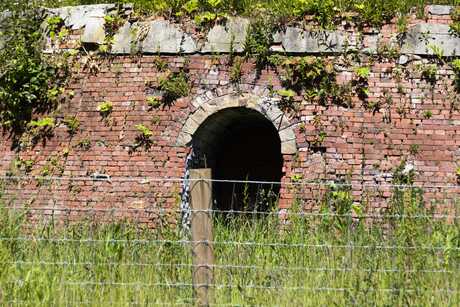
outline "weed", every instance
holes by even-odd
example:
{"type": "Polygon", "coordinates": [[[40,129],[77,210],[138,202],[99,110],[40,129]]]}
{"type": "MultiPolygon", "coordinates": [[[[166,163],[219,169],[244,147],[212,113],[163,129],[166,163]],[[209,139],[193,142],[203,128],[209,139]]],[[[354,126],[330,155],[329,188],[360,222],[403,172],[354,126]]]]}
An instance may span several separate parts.
{"type": "Polygon", "coordinates": [[[69,134],[71,135],[75,135],[77,133],[80,126],[80,122],[77,117],[73,116],[69,116],[64,118],[63,122],[66,126],[69,134]]]}
{"type": "Polygon", "coordinates": [[[112,102],[108,101],[106,101],[98,105],[97,110],[98,112],[99,110],[100,115],[105,118],[108,117],[111,113],[113,109],[113,105],[112,102]]]}
{"type": "Polygon", "coordinates": [[[433,116],[432,111],[428,110],[426,110],[423,112],[423,116],[425,119],[429,119],[433,116]]]}

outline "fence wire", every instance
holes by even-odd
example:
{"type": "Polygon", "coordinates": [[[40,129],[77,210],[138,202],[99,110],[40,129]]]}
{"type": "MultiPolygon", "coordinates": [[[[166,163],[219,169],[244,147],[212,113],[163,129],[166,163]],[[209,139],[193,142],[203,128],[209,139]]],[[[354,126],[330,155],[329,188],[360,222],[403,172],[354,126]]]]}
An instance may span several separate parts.
{"type": "Polygon", "coordinates": [[[191,305],[196,303],[196,289],[205,288],[210,290],[210,305],[223,306],[259,305],[366,304],[381,305],[406,304],[425,305],[429,304],[456,305],[460,304],[460,222],[459,205],[460,187],[455,185],[403,185],[291,180],[284,182],[232,180],[204,180],[214,191],[207,209],[186,209],[192,214],[204,214],[212,219],[212,240],[192,240],[190,232],[182,223],[181,191],[183,179],[174,178],[46,177],[7,176],[0,179],[0,304],[5,305],[86,305],[119,306],[191,305]],[[195,263],[192,251],[201,244],[213,250],[213,263],[195,263]],[[201,269],[212,271],[212,282],[201,283],[194,281],[194,272],[201,269]]]}

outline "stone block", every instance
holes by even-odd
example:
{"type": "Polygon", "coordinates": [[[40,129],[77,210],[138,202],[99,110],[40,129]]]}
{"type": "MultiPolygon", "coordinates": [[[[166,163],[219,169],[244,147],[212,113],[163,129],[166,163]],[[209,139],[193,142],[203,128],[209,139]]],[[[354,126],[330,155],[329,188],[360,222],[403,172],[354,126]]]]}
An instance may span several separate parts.
{"type": "Polygon", "coordinates": [[[104,29],[105,20],[102,18],[90,18],[87,22],[83,33],[81,37],[81,42],[84,43],[99,44],[103,44],[105,40],[105,27],[104,29]]]}
{"type": "Polygon", "coordinates": [[[449,25],[441,24],[432,24],[425,23],[421,24],[418,24],[410,28],[402,44],[401,51],[402,54],[430,55],[434,54],[433,48],[440,48],[443,52],[444,56],[456,56],[460,55],[460,37],[453,36],[450,32],[449,25]]]}
{"type": "Polygon", "coordinates": [[[108,11],[115,8],[115,4],[98,4],[96,5],[83,5],[79,6],[65,7],[53,9],[48,10],[53,14],[59,16],[63,19],[66,27],[70,27],[73,31],[85,27],[88,22],[93,18],[102,18],[106,15],[108,11]]]}
{"type": "Polygon", "coordinates": [[[131,24],[127,21],[118,31],[114,36],[111,51],[111,53],[116,54],[129,54],[131,53],[132,45],[133,41],[135,38],[131,30],[131,24]]]}
{"type": "MultiPolygon", "coordinates": [[[[285,31],[281,33],[281,41],[285,51],[291,53],[336,53],[344,51],[347,42],[347,38],[345,32],[335,31],[327,31],[323,30],[319,31],[306,31],[300,28],[294,27],[287,27],[285,31]]],[[[351,45],[348,47],[356,47],[351,45]]]]}
{"type": "Polygon", "coordinates": [[[183,32],[178,26],[174,25],[167,21],[163,20],[157,20],[150,22],[149,27],[148,34],[142,42],[142,51],[146,53],[167,53],[171,54],[190,53],[195,53],[197,50],[196,44],[191,36],[183,32]]]}
{"type": "Polygon", "coordinates": [[[290,140],[288,141],[283,141],[281,144],[281,153],[284,154],[294,154],[297,152],[297,148],[295,140],[290,140]]]}
{"type": "Polygon", "coordinates": [[[451,11],[453,7],[448,5],[428,5],[426,8],[428,13],[434,15],[450,15],[451,11]]]}
{"type": "Polygon", "coordinates": [[[244,18],[236,17],[232,18],[229,18],[225,25],[215,25],[209,32],[207,36],[206,42],[200,52],[205,53],[219,52],[226,53],[230,52],[230,47],[233,47],[233,52],[242,52],[244,49],[244,44],[246,39],[247,31],[249,24],[249,20],[244,18]]]}

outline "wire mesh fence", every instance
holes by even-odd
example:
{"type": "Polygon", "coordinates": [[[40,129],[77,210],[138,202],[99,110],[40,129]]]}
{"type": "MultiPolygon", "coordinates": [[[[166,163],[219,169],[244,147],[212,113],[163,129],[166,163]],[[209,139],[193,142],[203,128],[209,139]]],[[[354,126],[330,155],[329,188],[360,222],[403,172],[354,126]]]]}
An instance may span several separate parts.
{"type": "MultiPolygon", "coordinates": [[[[188,305],[196,303],[197,289],[204,288],[210,292],[210,305],[287,305],[374,304],[457,305],[460,301],[460,221],[458,197],[460,191],[457,186],[375,185],[356,183],[305,182],[299,181],[275,182],[203,180],[214,188],[208,206],[202,209],[181,205],[183,179],[140,178],[112,178],[100,176],[74,178],[2,177],[0,197],[0,301],[2,305],[124,305],[188,305]],[[212,235],[210,240],[195,240],[188,227],[192,214],[206,214],[213,223],[204,231],[212,235]],[[193,251],[200,245],[212,248],[213,261],[197,263],[193,251]],[[199,283],[193,273],[203,267],[212,272],[212,279],[199,283]]],[[[193,189],[193,178],[188,180],[193,189]]]]}

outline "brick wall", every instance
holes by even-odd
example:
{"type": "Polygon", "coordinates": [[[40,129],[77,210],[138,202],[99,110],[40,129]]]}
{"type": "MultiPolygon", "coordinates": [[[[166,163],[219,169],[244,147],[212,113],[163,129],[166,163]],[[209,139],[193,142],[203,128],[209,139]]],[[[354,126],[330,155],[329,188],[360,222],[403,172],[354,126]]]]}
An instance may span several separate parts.
{"type": "MultiPolygon", "coordinates": [[[[0,175],[42,175],[45,167],[49,175],[66,177],[109,176],[112,181],[61,181],[55,180],[40,182],[33,180],[21,181],[20,190],[13,192],[19,199],[32,199],[35,204],[49,208],[122,208],[132,210],[134,216],[144,219],[157,219],[157,215],[139,209],[171,208],[172,214],[177,212],[181,189],[181,182],[162,182],[125,179],[120,177],[183,178],[185,171],[185,160],[191,148],[177,145],[177,140],[185,122],[197,108],[192,102],[198,97],[205,96],[219,97],[229,95],[252,94],[258,97],[269,96],[269,89],[275,91],[282,88],[279,73],[276,68],[266,68],[258,74],[253,59],[243,63],[241,83],[233,85],[229,80],[228,55],[161,55],[173,71],[179,71],[186,65],[189,70],[191,94],[176,101],[170,106],[159,108],[149,108],[146,101],[149,94],[149,86],[157,84],[160,74],[155,65],[158,55],[135,55],[101,56],[91,71],[86,68],[76,69],[67,90],[75,92],[73,98],[57,112],[58,123],[66,116],[76,116],[81,123],[79,131],[71,136],[62,123],[57,126],[52,137],[32,147],[19,150],[12,148],[11,139],[5,131],[0,140],[0,175]],[[138,133],[134,126],[141,123],[153,130],[154,144],[149,148],[132,148],[138,133]],[[14,161],[18,159],[34,161],[30,172],[14,171],[14,161]],[[105,120],[96,109],[103,101],[113,102],[113,112],[105,120]]],[[[283,155],[283,183],[290,183],[295,178],[310,181],[324,180],[353,183],[352,194],[356,201],[367,202],[372,211],[387,207],[392,188],[383,186],[392,182],[394,169],[404,160],[416,172],[415,183],[426,187],[427,199],[452,198],[458,193],[456,172],[460,156],[460,114],[458,110],[459,96],[452,86],[454,75],[448,63],[437,62],[436,82],[430,83],[421,76],[420,67],[436,61],[431,57],[409,56],[404,60],[377,56],[361,56],[362,62],[339,68],[338,81],[345,82],[351,80],[355,65],[370,66],[369,98],[364,102],[353,94],[352,106],[347,107],[331,104],[326,106],[305,103],[300,96],[295,98],[301,105],[299,112],[287,114],[295,134],[297,153],[283,155]],[[320,145],[312,146],[320,131],[325,131],[325,136],[320,145]],[[442,188],[430,187],[438,185],[453,185],[448,191],[442,188]]],[[[318,198],[324,190],[312,185],[304,187],[300,192],[308,210],[315,210],[318,198]]],[[[281,208],[289,207],[299,190],[284,184],[281,189],[281,208]]],[[[395,25],[391,24],[381,28],[382,37],[394,37],[395,25]]],[[[449,17],[428,16],[428,22],[448,23],[449,17]]],[[[346,57],[342,55],[327,55],[332,61],[341,62],[346,57]]],[[[72,218],[74,212],[62,211],[65,216],[72,218]]],[[[410,24],[421,22],[413,19],[410,24]]]]}

